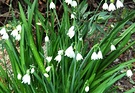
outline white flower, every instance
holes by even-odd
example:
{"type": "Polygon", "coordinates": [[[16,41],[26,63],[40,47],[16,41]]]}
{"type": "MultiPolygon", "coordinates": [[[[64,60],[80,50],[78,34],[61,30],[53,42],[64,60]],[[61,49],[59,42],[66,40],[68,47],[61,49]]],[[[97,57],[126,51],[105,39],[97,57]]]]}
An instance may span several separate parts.
{"type": "Polygon", "coordinates": [[[18,35],[18,30],[16,29],[14,29],[11,33],[12,36],[15,37],[18,35]]]}
{"type": "Polygon", "coordinates": [[[73,38],[74,34],[75,36],[74,26],[71,26],[69,29],[67,35],[71,38],[69,39],[73,38]]]}
{"type": "Polygon", "coordinates": [[[75,17],[75,15],[73,14],[71,14],[71,19],[74,19],[75,17]]]}
{"type": "Polygon", "coordinates": [[[77,62],[78,61],[84,58],[82,56],[80,53],[77,53],[76,58],[77,62]]]}
{"type": "Polygon", "coordinates": [[[120,0],[117,0],[116,3],[116,5],[117,9],[125,6],[123,4],[120,0]]]}
{"type": "Polygon", "coordinates": [[[55,5],[52,1],[50,4],[50,9],[55,9],[55,5]]]}
{"type": "Polygon", "coordinates": [[[116,10],[115,5],[112,3],[111,3],[108,8],[108,11],[112,11],[116,10]]]}
{"type": "Polygon", "coordinates": [[[81,36],[79,39],[79,41],[82,41],[83,40],[81,36]]]}
{"type": "Polygon", "coordinates": [[[29,74],[25,74],[22,78],[22,83],[26,84],[27,82],[29,86],[30,84],[30,75],[29,74]]]}
{"type": "Polygon", "coordinates": [[[31,74],[32,74],[36,71],[35,70],[33,67],[31,70],[31,74]]]}
{"type": "Polygon", "coordinates": [[[72,3],[72,0],[65,0],[65,1],[68,5],[72,3]]]}
{"type": "Polygon", "coordinates": [[[22,77],[20,73],[18,73],[17,78],[19,80],[21,80],[21,76],[22,77]]]}
{"type": "Polygon", "coordinates": [[[131,78],[133,74],[131,70],[129,68],[129,71],[128,69],[126,73],[127,77],[130,77],[131,78]]]}
{"type": "Polygon", "coordinates": [[[108,4],[106,3],[104,3],[102,7],[105,11],[106,10],[108,9],[108,4]]]}
{"type": "Polygon", "coordinates": [[[46,72],[49,72],[51,68],[51,66],[47,66],[49,67],[46,67],[46,72]]]}
{"type": "Polygon", "coordinates": [[[49,63],[50,61],[51,63],[52,57],[46,57],[46,59],[49,63]]]}
{"type": "Polygon", "coordinates": [[[91,60],[97,60],[98,58],[98,54],[97,56],[96,52],[93,52],[92,56],[91,54],[91,60]]]}
{"type": "Polygon", "coordinates": [[[6,33],[6,30],[4,26],[0,31],[0,34],[3,35],[6,33]]]}
{"type": "Polygon", "coordinates": [[[97,55],[98,55],[98,59],[103,59],[102,52],[100,50],[97,55]]]}
{"type": "Polygon", "coordinates": [[[4,35],[3,33],[2,39],[7,40],[9,37],[7,33],[5,33],[4,35]]]}
{"type": "Polygon", "coordinates": [[[77,6],[77,2],[76,1],[72,1],[71,4],[72,7],[76,7],[77,6]]]}
{"type": "Polygon", "coordinates": [[[57,60],[55,61],[60,62],[62,57],[60,57],[62,56],[58,54],[55,58],[54,60],[57,60]]]}
{"type": "Polygon", "coordinates": [[[15,28],[19,31],[21,31],[22,27],[21,29],[21,25],[19,25],[15,28]]]}
{"type": "Polygon", "coordinates": [[[74,54],[73,47],[71,46],[67,48],[65,52],[65,56],[69,57],[70,58],[74,58],[75,56],[75,52],[74,54]]]}
{"type": "Polygon", "coordinates": [[[15,37],[16,38],[14,39],[19,41],[21,39],[21,35],[19,34],[15,37]]]}
{"type": "Polygon", "coordinates": [[[42,24],[39,22],[35,24],[37,24],[37,25],[41,26],[42,24]]]}
{"type": "Polygon", "coordinates": [[[85,92],[89,92],[89,86],[86,86],[85,88],[85,92]]]}
{"type": "Polygon", "coordinates": [[[59,50],[58,53],[58,55],[63,55],[64,50],[59,50]]]}
{"type": "Polygon", "coordinates": [[[47,78],[50,76],[46,73],[44,73],[44,76],[47,78]]]}
{"type": "Polygon", "coordinates": [[[111,51],[117,50],[116,49],[116,48],[112,43],[111,45],[111,51]]]}
{"type": "Polygon", "coordinates": [[[47,35],[45,38],[45,42],[49,42],[49,37],[47,35]]]}

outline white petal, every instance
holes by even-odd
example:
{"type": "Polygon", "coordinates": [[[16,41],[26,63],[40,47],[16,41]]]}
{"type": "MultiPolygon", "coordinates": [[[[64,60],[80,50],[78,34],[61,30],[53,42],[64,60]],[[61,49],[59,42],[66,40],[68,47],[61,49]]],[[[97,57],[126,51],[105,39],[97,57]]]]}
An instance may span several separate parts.
{"type": "Polygon", "coordinates": [[[111,47],[111,51],[117,50],[116,49],[116,48],[112,43],[111,47]]]}
{"type": "Polygon", "coordinates": [[[85,92],[89,92],[89,86],[86,86],[85,88],[85,92]]]}
{"type": "Polygon", "coordinates": [[[77,6],[77,2],[76,1],[72,1],[71,5],[72,7],[76,7],[77,6]]]}
{"type": "Polygon", "coordinates": [[[108,9],[108,4],[106,3],[104,3],[102,7],[105,11],[106,10],[108,9]]]}
{"type": "Polygon", "coordinates": [[[79,53],[77,53],[76,58],[77,61],[84,59],[83,58],[81,54],[79,53]]]}
{"type": "Polygon", "coordinates": [[[130,77],[131,78],[133,74],[131,70],[129,68],[129,71],[128,69],[126,73],[127,77],[130,77]]]}
{"type": "Polygon", "coordinates": [[[100,50],[98,53],[98,59],[103,59],[102,52],[100,50]]]}
{"type": "Polygon", "coordinates": [[[75,52],[74,54],[73,47],[71,46],[67,48],[65,52],[65,56],[69,57],[70,58],[74,58],[75,56],[75,52]]]}
{"type": "Polygon", "coordinates": [[[55,5],[52,1],[50,4],[50,9],[55,9],[55,5]]]}
{"type": "Polygon", "coordinates": [[[116,10],[115,6],[112,2],[109,6],[108,11],[112,11],[116,10]]]}
{"type": "Polygon", "coordinates": [[[58,54],[55,58],[54,61],[55,59],[58,63],[59,62],[61,61],[61,55],[58,54]]]}
{"type": "Polygon", "coordinates": [[[123,7],[124,7],[123,3],[119,0],[117,0],[116,5],[117,9],[123,7]]]}
{"type": "Polygon", "coordinates": [[[96,52],[93,52],[91,56],[91,60],[97,60],[98,58],[98,54],[97,56],[96,52]]]}
{"type": "Polygon", "coordinates": [[[45,38],[45,42],[49,42],[49,37],[47,35],[45,38]]]}
{"type": "Polygon", "coordinates": [[[49,72],[51,68],[51,66],[47,66],[49,67],[46,67],[46,72],[49,72]]]}
{"type": "Polygon", "coordinates": [[[46,59],[49,63],[50,61],[51,63],[52,57],[46,57],[46,59]]]}

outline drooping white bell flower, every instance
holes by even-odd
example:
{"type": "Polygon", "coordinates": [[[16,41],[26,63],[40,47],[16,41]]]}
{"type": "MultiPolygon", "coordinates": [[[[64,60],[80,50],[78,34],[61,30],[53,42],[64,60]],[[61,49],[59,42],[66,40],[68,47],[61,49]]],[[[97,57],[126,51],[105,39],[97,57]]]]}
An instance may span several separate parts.
{"type": "Polygon", "coordinates": [[[12,36],[15,37],[18,35],[18,30],[16,29],[14,29],[11,33],[12,36]]]}
{"type": "Polygon", "coordinates": [[[128,70],[127,71],[126,73],[127,77],[131,78],[133,74],[131,70],[130,69],[128,70]]]}
{"type": "Polygon", "coordinates": [[[52,1],[50,4],[50,9],[55,9],[55,5],[52,1]]]}
{"type": "Polygon", "coordinates": [[[29,86],[30,84],[30,79],[31,79],[29,74],[28,73],[26,74],[22,77],[22,83],[26,84],[26,82],[29,86]]]}
{"type": "Polygon", "coordinates": [[[70,58],[74,58],[75,56],[75,52],[74,54],[73,47],[71,46],[67,48],[65,52],[65,56],[69,57],[70,58]]]}
{"type": "Polygon", "coordinates": [[[72,7],[76,7],[77,6],[77,2],[76,1],[72,1],[71,4],[72,7]]]}
{"type": "Polygon", "coordinates": [[[49,72],[51,68],[51,66],[47,66],[49,67],[46,67],[46,72],[49,72]]]}
{"type": "Polygon", "coordinates": [[[111,45],[111,51],[117,50],[116,49],[116,48],[112,43],[111,45]]]}
{"type": "Polygon", "coordinates": [[[21,80],[22,77],[20,73],[18,73],[17,78],[19,80],[21,80]]]}
{"type": "Polygon", "coordinates": [[[20,32],[22,28],[20,24],[16,26],[16,29],[20,32]]]}
{"type": "Polygon", "coordinates": [[[46,73],[44,73],[44,76],[47,78],[50,76],[46,73]]]}
{"type": "Polygon", "coordinates": [[[112,3],[111,3],[108,8],[108,11],[112,11],[116,10],[115,5],[112,3]]]}
{"type": "Polygon", "coordinates": [[[2,39],[7,40],[9,37],[7,33],[5,33],[4,35],[3,33],[2,39]]]}
{"type": "Polygon", "coordinates": [[[71,38],[69,39],[73,38],[74,34],[75,36],[74,26],[71,26],[69,29],[67,35],[71,38]]]}
{"type": "Polygon", "coordinates": [[[64,50],[59,50],[58,53],[58,55],[63,55],[64,50]]]}
{"type": "Polygon", "coordinates": [[[45,38],[45,42],[49,42],[49,37],[47,35],[45,38]]]}
{"type": "Polygon", "coordinates": [[[120,0],[117,0],[116,3],[116,5],[117,9],[125,6],[123,4],[120,0]]]}
{"type": "Polygon", "coordinates": [[[34,66],[31,70],[31,74],[33,74],[35,71],[34,66]]]}
{"type": "Polygon", "coordinates": [[[71,19],[74,19],[75,17],[75,15],[73,14],[71,14],[71,19]]]}
{"type": "Polygon", "coordinates": [[[4,26],[0,31],[0,34],[3,35],[6,33],[6,30],[4,26]]]}
{"type": "Polygon", "coordinates": [[[97,60],[98,58],[98,54],[97,56],[96,52],[93,52],[91,56],[91,60],[97,60]]]}
{"type": "Polygon", "coordinates": [[[60,62],[62,58],[60,54],[59,54],[55,57],[54,61],[55,60],[58,62],[60,62]]]}
{"type": "Polygon", "coordinates": [[[84,59],[83,58],[81,54],[79,53],[77,53],[76,58],[77,61],[84,59]]]}
{"type": "Polygon", "coordinates": [[[102,7],[104,10],[108,10],[108,6],[109,7],[107,3],[104,3],[102,7]]]}
{"type": "Polygon", "coordinates": [[[103,56],[101,51],[99,51],[97,55],[98,55],[98,59],[103,59],[103,56]]]}
{"type": "Polygon", "coordinates": [[[50,57],[46,57],[46,60],[49,62],[51,62],[52,58],[51,55],[50,57]]]}
{"type": "Polygon", "coordinates": [[[89,92],[89,86],[86,86],[85,88],[85,92],[89,92]]]}
{"type": "Polygon", "coordinates": [[[21,35],[19,33],[15,38],[15,40],[19,41],[21,39],[21,35]]]}
{"type": "Polygon", "coordinates": [[[68,5],[72,3],[72,0],[65,0],[65,1],[68,5]]]}

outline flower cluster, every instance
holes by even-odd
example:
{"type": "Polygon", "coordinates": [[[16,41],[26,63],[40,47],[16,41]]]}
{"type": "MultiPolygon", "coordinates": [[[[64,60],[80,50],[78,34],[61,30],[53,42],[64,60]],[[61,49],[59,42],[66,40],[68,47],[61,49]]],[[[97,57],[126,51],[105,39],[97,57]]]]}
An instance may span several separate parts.
{"type": "Polygon", "coordinates": [[[76,7],[77,6],[77,2],[74,0],[65,0],[65,1],[69,6],[69,3],[72,7],[76,7]]]}
{"type": "Polygon", "coordinates": [[[103,56],[101,51],[98,51],[98,53],[94,52],[93,53],[91,56],[91,60],[103,59],[103,56]]]}
{"type": "Polygon", "coordinates": [[[20,34],[21,32],[21,25],[20,25],[16,26],[16,27],[11,33],[11,35],[16,39],[14,40],[18,40],[18,42],[21,38],[20,34]]]}
{"type": "Polygon", "coordinates": [[[31,77],[30,76],[30,72],[32,75],[35,71],[34,67],[32,67],[32,68],[27,70],[25,75],[22,77],[23,76],[19,73],[18,72],[17,79],[20,80],[22,79],[22,83],[30,85],[31,77]]]}
{"type": "Polygon", "coordinates": [[[1,36],[2,34],[2,39],[7,40],[9,37],[6,31],[5,27],[3,27],[0,31],[1,36]]]}
{"type": "Polygon", "coordinates": [[[116,3],[116,8],[114,4],[115,3],[110,3],[110,5],[109,5],[105,2],[102,7],[104,10],[112,11],[116,10],[117,7],[117,9],[125,6],[123,4],[120,0],[117,0],[116,3]]]}

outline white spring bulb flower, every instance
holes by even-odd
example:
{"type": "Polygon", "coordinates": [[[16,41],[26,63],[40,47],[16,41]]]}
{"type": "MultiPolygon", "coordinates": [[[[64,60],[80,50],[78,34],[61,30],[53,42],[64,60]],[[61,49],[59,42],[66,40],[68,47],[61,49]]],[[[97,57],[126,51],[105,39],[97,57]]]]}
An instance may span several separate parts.
{"type": "Polygon", "coordinates": [[[63,55],[64,50],[59,50],[58,53],[58,55],[63,55]]]}
{"type": "Polygon", "coordinates": [[[65,0],[65,1],[68,5],[72,3],[72,0],[65,0]]]}
{"type": "Polygon", "coordinates": [[[55,9],[55,5],[52,1],[50,4],[50,9],[55,9]]]}
{"type": "Polygon", "coordinates": [[[26,84],[26,82],[29,86],[30,84],[30,75],[29,74],[25,74],[22,78],[22,83],[26,84]]]}
{"type": "Polygon", "coordinates": [[[49,72],[51,70],[51,66],[47,66],[49,67],[46,67],[46,72],[49,72]]]}
{"type": "Polygon", "coordinates": [[[109,7],[107,3],[104,3],[102,7],[104,10],[108,10],[108,6],[109,7]]]}
{"type": "Polygon", "coordinates": [[[55,58],[54,60],[57,60],[55,61],[60,62],[62,58],[61,55],[58,54],[55,58]]]}
{"type": "Polygon", "coordinates": [[[20,73],[18,73],[17,78],[19,80],[21,80],[22,77],[20,73]]]}
{"type": "Polygon", "coordinates": [[[21,39],[21,35],[19,33],[15,38],[15,40],[19,41],[21,39]]]}
{"type": "Polygon", "coordinates": [[[74,58],[75,56],[75,52],[73,51],[73,47],[71,46],[67,48],[65,52],[65,56],[69,57],[70,58],[74,58]]]}
{"type": "Polygon", "coordinates": [[[45,42],[49,42],[49,37],[47,35],[45,38],[45,42]]]}
{"type": "Polygon", "coordinates": [[[20,32],[22,28],[20,24],[15,28],[20,32]]]}
{"type": "Polygon", "coordinates": [[[85,88],[85,92],[89,92],[89,86],[86,86],[85,88]]]}
{"type": "Polygon", "coordinates": [[[9,37],[7,33],[5,33],[4,35],[3,33],[2,39],[7,40],[9,37]]]}
{"type": "Polygon", "coordinates": [[[32,68],[30,73],[33,74],[35,71],[34,67],[32,68]]]}
{"type": "Polygon", "coordinates": [[[14,29],[11,33],[12,36],[15,37],[18,35],[18,30],[16,29],[14,29]]]}
{"type": "Polygon", "coordinates": [[[69,29],[67,35],[71,38],[69,39],[73,38],[74,34],[75,36],[74,26],[71,26],[69,29]]]}
{"type": "Polygon", "coordinates": [[[128,70],[127,71],[126,73],[127,77],[131,78],[133,74],[131,70],[130,69],[128,70]]]}
{"type": "Polygon", "coordinates": [[[116,5],[117,9],[125,6],[123,4],[120,0],[117,0],[116,3],[116,5]]]}
{"type": "Polygon", "coordinates": [[[112,11],[116,10],[115,5],[112,3],[111,3],[108,8],[108,11],[112,11]]]}
{"type": "Polygon", "coordinates": [[[72,7],[76,7],[77,6],[77,2],[76,1],[72,1],[71,4],[72,7]]]}
{"type": "Polygon", "coordinates": [[[46,73],[44,73],[44,76],[47,78],[50,76],[46,73]]]}
{"type": "Polygon", "coordinates": [[[116,48],[112,43],[111,45],[111,51],[117,50],[116,49],[116,48]]]}
{"type": "Polygon", "coordinates": [[[98,54],[97,56],[96,52],[93,52],[91,56],[91,60],[97,60],[98,58],[98,54]]]}
{"type": "Polygon", "coordinates": [[[0,34],[3,35],[6,33],[6,30],[4,26],[0,31],[0,34]]]}
{"type": "Polygon", "coordinates": [[[51,63],[52,57],[46,57],[46,59],[49,63],[50,61],[51,63]]]}
{"type": "Polygon", "coordinates": [[[101,51],[99,51],[97,55],[98,55],[98,59],[103,59],[103,56],[101,51]]]}
{"type": "Polygon", "coordinates": [[[83,58],[81,54],[79,53],[77,53],[76,58],[77,61],[84,59],[83,58]]]}
{"type": "Polygon", "coordinates": [[[73,14],[71,14],[71,19],[74,19],[75,17],[75,15],[73,14]]]}

